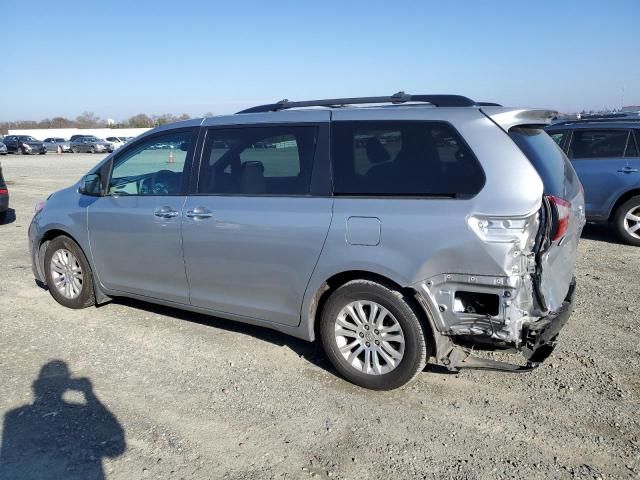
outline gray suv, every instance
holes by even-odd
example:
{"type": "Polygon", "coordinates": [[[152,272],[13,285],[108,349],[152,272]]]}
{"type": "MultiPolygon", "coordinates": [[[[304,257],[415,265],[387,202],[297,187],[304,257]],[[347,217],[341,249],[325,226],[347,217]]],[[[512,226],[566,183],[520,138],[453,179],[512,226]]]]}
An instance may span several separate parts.
{"type": "Polygon", "coordinates": [[[233,115],[180,122],[151,130],[104,159],[79,182],[51,195],[34,217],[28,233],[34,273],[61,305],[81,309],[121,295],[267,327],[310,341],[319,338],[336,371],[354,383],[372,389],[392,389],[405,384],[421,372],[429,359],[452,370],[466,367],[518,371],[532,370],[548,357],[571,310],[575,282],[573,272],[577,245],[585,220],[582,187],[564,153],[544,131],[555,111],[505,108],[453,95],[408,95],[401,92],[392,96],[277,103],[255,107],[233,115]],[[476,350],[496,350],[523,354],[527,362],[500,362],[472,354],[476,350]]]}
{"type": "Polygon", "coordinates": [[[612,226],[620,239],[631,245],[640,246],[640,120],[591,119],[556,123],[547,128],[547,133],[556,141],[569,157],[585,189],[585,213],[589,222],[612,226]]]}

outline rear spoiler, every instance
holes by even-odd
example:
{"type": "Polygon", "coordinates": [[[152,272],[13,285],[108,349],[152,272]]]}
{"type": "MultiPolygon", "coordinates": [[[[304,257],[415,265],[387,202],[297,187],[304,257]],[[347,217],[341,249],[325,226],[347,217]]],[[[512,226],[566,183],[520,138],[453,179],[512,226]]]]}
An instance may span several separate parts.
{"type": "Polygon", "coordinates": [[[498,107],[484,107],[480,109],[482,113],[495,123],[507,133],[512,127],[525,125],[532,126],[544,126],[549,125],[554,118],[558,115],[558,111],[542,109],[518,109],[498,107]]]}

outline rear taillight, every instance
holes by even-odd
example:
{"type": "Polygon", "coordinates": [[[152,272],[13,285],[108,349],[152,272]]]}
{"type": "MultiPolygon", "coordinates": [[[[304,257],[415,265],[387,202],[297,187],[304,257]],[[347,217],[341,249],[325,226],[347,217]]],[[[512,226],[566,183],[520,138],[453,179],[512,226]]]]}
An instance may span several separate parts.
{"type": "Polygon", "coordinates": [[[537,226],[537,213],[527,217],[498,217],[476,214],[467,218],[467,222],[471,229],[483,240],[490,243],[516,243],[520,245],[520,248],[524,248],[529,241],[535,234],[537,226]]]}
{"type": "Polygon", "coordinates": [[[8,191],[6,188],[0,188],[0,195],[8,195],[9,192],[8,191]]]}
{"type": "Polygon", "coordinates": [[[553,210],[552,215],[553,221],[553,225],[551,233],[551,240],[554,241],[559,240],[564,237],[568,230],[571,211],[571,203],[568,201],[552,195],[548,195],[547,198],[548,198],[553,210]]]}

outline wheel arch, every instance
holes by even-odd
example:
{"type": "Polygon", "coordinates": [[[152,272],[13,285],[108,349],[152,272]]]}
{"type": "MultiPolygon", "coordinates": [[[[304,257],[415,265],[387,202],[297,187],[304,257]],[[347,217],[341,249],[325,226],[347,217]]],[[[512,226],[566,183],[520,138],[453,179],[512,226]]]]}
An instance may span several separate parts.
{"type": "Polygon", "coordinates": [[[76,243],[89,262],[89,258],[80,244],[74,237],[74,236],[67,231],[57,227],[48,230],[43,234],[39,241],[36,253],[37,266],[40,279],[46,284],[46,277],[44,273],[44,257],[46,248],[51,241],[56,238],[63,235],[68,237],[76,243]]]}
{"type": "Polygon", "coordinates": [[[425,305],[420,301],[416,290],[408,286],[403,286],[396,281],[382,274],[365,270],[348,270],[334,274],[325,280],[315,292],[306,313],[309,333],[308,337],[312,341],[319,337],[319,319],[328,298],[336,289],[352,280],[368,280],[376,282],[401,292],[409,304],[413,308],[424,327],[426,336],[430,343],[432,355],[437,355],[436,348],[438,343],[435,338],[436,330],[432,318],[425,305]]]}
{"type": "Polygon", "coordinates": [[[96,305],[109,301],[110,297],[103,292],[97,277],[94,267],[91,262],[91,258],[74,235],[63,229],[56,227],[48,230],[43,234],[39,242],[36,255],[38,274],[43,284],[46,285],[46,277],[44,273],[44,254],[49,243],[54,239],[60,236],[65,236],[71,239],[78,247],[86,259],[92,274],[93,289],[96,305]]]}
{"type": "Polygon", "coordinates": [[[609,222],[613,222],[614,218],[619,207],[624,203],[631,198],[636,196],[640,196],[640,188],[635,188],[628,191],[621,195],[614,203],[609,213],[608,220],[609,222]]]}

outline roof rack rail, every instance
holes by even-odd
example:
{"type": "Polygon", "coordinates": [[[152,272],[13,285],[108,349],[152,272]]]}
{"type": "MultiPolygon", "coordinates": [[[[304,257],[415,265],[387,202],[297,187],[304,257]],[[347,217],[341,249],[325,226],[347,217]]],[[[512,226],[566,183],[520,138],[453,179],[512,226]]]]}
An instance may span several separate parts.
{"type": "Polygon", "coordinates": [[[465,96],[437,94],[431,95],[410,95],[402,91],[390,96],[366,97],[342,98],[328,99],[305,101],[290,101],[286,99],[280,101],[276,103],[256,106],[237,112],[239,114],[250,113],[273,112],[293,108],[319,106],[332,107],[360,104],[388,103],[399,104],[410,102],[425,102],[437,107],[467,107],[483,105],[490,105],[485,103],[479,104],[465,96]]]}

